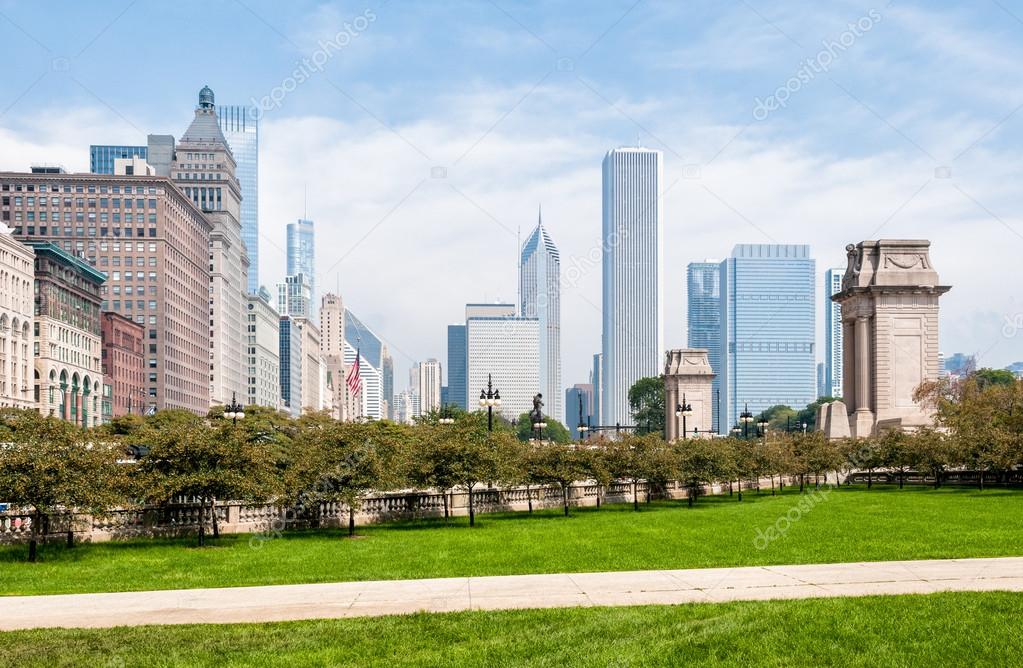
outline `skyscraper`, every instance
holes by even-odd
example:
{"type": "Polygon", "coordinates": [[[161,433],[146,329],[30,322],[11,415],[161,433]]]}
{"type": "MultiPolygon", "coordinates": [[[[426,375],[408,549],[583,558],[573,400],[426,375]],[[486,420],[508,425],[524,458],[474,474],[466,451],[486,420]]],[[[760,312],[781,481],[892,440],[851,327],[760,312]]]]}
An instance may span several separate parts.
{"type": "MultiPolygon", "coordinates": [[[[508,419],[516,418],[532,409],[532,400],[539,386],[539,321],[535,318],[525,318],[512,315],[502,316],[473,315],[467,319],[467,381],[469,394],[477,393],[487,386],[488,376],[492,376],[493,386],[500,391],[502,402],[500,412],[508,419]]],[[[545,405],[544,414],[549,413],[545,405]]]]}
{"type": "Polygon", "coordinates": [[[362,402],[362,416],[375,419],[381,419],[385,401],[382,395],[383,385],[383,362],[386,348],[380,338],[350,311],[345,308],[345,337],[346,341],[345,358],[346,365],[350,368],[354,362],[356,349],[360,350],[360,375],[363,381],[362,402]]]}
{"type": "Polygon", "coordinates": [[[90,173],[114,175],[114,160],[120,158],[128,158],[139,157],[146,160],[148,146],[110,145],[90,145],[90,173]]]}
{"type": "Polygon", "coordinates": [[[579,435],[578,428],[579,424],[587,424],[588,418],[592,426],[592,411],[593,391],[592,384],[577,384],[565,390],[565,420],[564,424],[571,434],[579,435]]]}
{"type": "Polygon", "coordinates": [[[722,367],[720,373],[721,403],[721,431],[731,428],[748,402],[749,410],[755,415],[774,405],[787,405],[800,410],[816,398],[815,365],[815,264],[808,245],[760,244],[739,244],[733,249],[732,256],[721,263],[720,290],[721,295],[722,367]]]}
{"type": "Polygon", "coordinates": [[[392,404],[393,400],[394,380],[394,362],[385,343],[381,350],[381,368],[382,400],[385,405],[382,409],[382,417],[394,420],[394,410],[392,404]]]}
{"type": "Polygon", "coordinates": [[[529,318],[536,318],[539,323],[539,388],[546,403],[545,412],[559,420],[564,420],[562,405],[560,338],[560,259],[558,250],[542,223],[542,216],[538,215],[538,223],[521,250],[519,278],[520,282],[520,315],[529,318]]]}
{"type": "MultiPolygon", "coordinates": [[[[721,351],[720,304],[720,260],[706,260],[702,262],[689,263],[687,270],[687,339],[689,348],[708,349],[708,358],[712,369],[716,375],[712,382],[712,396],[716,398],[720,389],[721,351]]],[[[718,417],[719,409],[715,400],[712,409],[712,426],[717,430],[727,429],[729,425],[723,425],[718,417]]]]}
{"type": "Polygon", "coordinates": [[[468,402],[466,379],[466,328],[464,324],[450,324],[447,329],[447,373],[448,401],[453,404],[467,410],[468,402]]]}
{"type": "Polygon", "coordinates": [[[309,285],[310,303],[316,304],[315,267],[315,234],[313,221],[299,218],[298,222],[287,224],[287,261],[286,265],[288,275],[304,274],[309,285]]]}
{"type": "Polygon", "coordinates": [[[841,397],[843,393],[843,354],[841,305],[837,302],[832,301],[831,296],[841,292],[842,278],[846,269],[840,268],[833,268],[825,271],[823,303],[824,307],[825,349],[825,377],[824,390],[827,394],[821,396],[841,397]]]}
{"type": "Polygon", "coordinates": [[[247,286],[248,293],[257,294],[260,287],[258,265],[259,254],[258,203],[258,153],[259,141],[258,120],[252,108],[243,106],[219,106],[218,111],[220,126],[236,160],[236,174],[241,190],[242,196],[240,218],[242,230],[242,239],[245,244],[250,264],[247,286]]]}
{"type": "Polygon", "coordinates": [[[420,414],[426,414],[441,407],[441,399],[440,395],[442,370],[440,362],[435,359],[430,359],[413,365],[410,381],[412,391],[416,392],[420,401],[420,414]]]}
{"type": "Polygon", "coordinates": [[[312,309],[311,290],[308,277],[302,273],[286,276],[284,283],[278,284],[278,294],[277,307],[280,314],[303,318],[310,318],[312,309]]]}
{"type": "Polygon", "coordinates": [[[304,363],[303,344],[303,334],[298,324],[298,319],[287,315],[281,315],[279,323],[279,356],[280,370],[279,375],[281,400],[284,408],[293,417],[299,417],[302,412],[302,375],[304,363]]]}
{"type": "Polygon", "coordinates": [[[661,191],[662,169],[662,153],[653,149],[625,147],[609,151],[603,160],[603,212],[602,235],[603,262],[602,319],[602,419],[609,424],[630,422],[628,391],[639,378],[660,375],[663,351],[663,225],[661,191]]]}
{"type": "Polygon", "coordinates": [[[593,392],[592,408],[591,425],[602,425],[601,404],[602,404],[601,393],[602,384],[601,377],[601,373],[603,365],[602,357],[602,353],[597,353],[593,355],[593,361],[590,376],[590,382],[593,392]]]}
{"type": "Polygon", "coordinates": [[[215,110],[214,93],[207,85],[199,91],[199,102],[192,122],[178,143],[171,167],[171,176],[179,188],[201,209],[212,225],[209,244],[208,263],[212,271],[208,295],[210,343],[209,376],[209,400],[211,404],[227,404],[239,395],[243,397],[247,394],[244,336],[247,317],[248,272],[249,260],[241,235],[240,211],[242,194],[235,172],[235,159],[220,128],[215,110]]]}

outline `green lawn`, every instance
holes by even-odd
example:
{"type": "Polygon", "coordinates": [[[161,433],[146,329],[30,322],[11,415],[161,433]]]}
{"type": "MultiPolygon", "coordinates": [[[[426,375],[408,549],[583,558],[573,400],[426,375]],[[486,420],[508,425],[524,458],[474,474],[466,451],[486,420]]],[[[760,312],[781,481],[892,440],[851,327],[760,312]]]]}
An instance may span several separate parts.
{"type": "Polygon", "coordinates": [[[0,593],[8,595],[209,587],[379,579],[836,562],[1023,555],[1023,492],[992,489],[983,491],[878,488],[836,490],[791,525],[785,535],[759,550],[754,539],[802,498],[790,489],[778,496],[747,494],[742,504],[727,496],[701,498],[693,509],[678,501],[642,505],[637,514],[627,505],[573,511],[568,519],[557,511],[482,515],[473,530],[462,517],[446,525],[440,520],[383,524],[359,528],[362,539],[345,539],[339,531],[299,532],[264,541],[259,549],[251,548],[249,535],[223,537],[212,547],[195,549],[193,540],[144,540],[87,545],[68,550],[56,543],[43,547],[40,564],[25,563],[26,546],[0,546],[0,593]]]}
{"type": "Polygon", "coordinates": [[[1023,653],[1023,595],[998,592],[617,608],[586,608],[437,614],[266,624],[126,627],[96,630],[47,629],[0,634],[0,666],[102,666],[521,666],[767,666],[840,665],[844,666],[1017,665],[1023,653]]]}

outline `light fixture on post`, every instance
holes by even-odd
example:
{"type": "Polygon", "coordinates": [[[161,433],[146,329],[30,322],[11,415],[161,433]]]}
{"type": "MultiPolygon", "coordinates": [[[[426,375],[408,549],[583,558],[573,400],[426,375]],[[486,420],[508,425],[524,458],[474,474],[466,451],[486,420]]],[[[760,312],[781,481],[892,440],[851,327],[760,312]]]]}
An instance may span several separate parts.
{"type": "Polygon", "coordinates": [[[683,439],[687,439],[687,418],[691,416],[693,412],[691,405],[687,403],[685,393],[683,393],[682,404],[677,404],[675,414],[677,418],[681,417],[682,421],[682,435],[683,439]]]}
{"type": "Polygon", "coordinates": [[[499,391],[492,388],[492,376],[488,373],[488,379],[487,388],[481,391],[479,402],[481,408],[487,408],[488,414],[488,432],[493,432],[493,408],[501,406],[501,400],[499,391]]]}
{"type": "Polygon", "coordinates": [[[225,411],[223,415],[225,419],[231,419],[233,424],[236,424],[238,420],[245,418],[245,414],[242,406],[237,403],[236,398],[236,393],[232,392],[232,403],[225,407],[225,411]]]}
{"type": "Polygon", "coordinates": [[[748,409],[748,402],[746,402],[744,410],[740,415],[739,419],[742,424],[743,437],[748,439],[748,425],[754,422],[753,414],[748,409]]]}

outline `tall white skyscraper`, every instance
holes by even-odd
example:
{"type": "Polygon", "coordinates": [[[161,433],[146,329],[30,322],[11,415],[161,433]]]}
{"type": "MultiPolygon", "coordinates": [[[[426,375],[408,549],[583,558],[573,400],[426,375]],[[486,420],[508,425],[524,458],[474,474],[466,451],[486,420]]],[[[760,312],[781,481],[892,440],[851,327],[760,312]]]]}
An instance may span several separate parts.
{"type": "Polygon", "coordinates": [[[538,214],[538,224],[522,248],[520,263],[520,314],[524,317],[537,319],[539,323],[539,389],[546,403],[545,413],[561,421],[565,419],[562,406],[560,338],[560,259],[558,250],[542,223],[542,216],[538,214]]]}
{"type": "Polygon", "coordinates": [[[663,216],[661,195],[662,155],[660,151],[644,148],[625,147],[609,151],[603,160],[603,214],[602,235],[603,253],[602,328],[601,419],[606,424],[631,423],[628,401],[628,390],[640,378],[660,375],[663,354],[663,216]]]}
{"type": "Polygon", "coordinates": [[[532,409],[532,400],[539,386],[539,323],[537,319],[512,316],[473,316],[467,318],[467,381],[470,407],[475,407],[481,390],[487,387],[488,375],[492,376],[494,388],[500,391],[502,402],[500,413],[508,419],[515,419],[532,409]]]}
{"type": "Polygon", "coordinates": [[[843,393],[843,341],[841,305],[831,300],[831,296],[841,292],[841,284],[845,269],[841,268],[833,268],[825,271],[824,295],[825,357],[824,361],[825,369],[825,380],[823,391],[832,397],[841,397],[843,393]]]}

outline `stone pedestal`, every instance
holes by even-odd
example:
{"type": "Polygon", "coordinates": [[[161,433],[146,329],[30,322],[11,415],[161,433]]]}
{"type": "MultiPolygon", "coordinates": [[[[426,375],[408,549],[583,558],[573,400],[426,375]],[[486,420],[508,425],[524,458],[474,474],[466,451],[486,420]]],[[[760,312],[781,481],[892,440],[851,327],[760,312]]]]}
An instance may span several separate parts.
{"type": "Polygon", "coordinates": [[[707,349],[678,349],[667,351],[664,371],[666,424],[666,437],[669,442],[682,438],[683,418],[676,416],[676,408],[684,403],[691,405],[692,415],[685,418],[686,437],[711,437],[713,408],[712,382],[715,375],[711,369],[707,349]]]}
{"type": "Polygon", "coordinates": [[[831,404],[820,428],[833,438],[844,436],[865,437],[877,433],[878,422],[908,431],[932,423],[932,416],[913,400],[913,393],[921,383],[938,378],[938,323],[939,297],[951,288],[941,285],[929,257],[929,240],[877,240],[847,246],[848,267],[842,281],[842,290],[831,298],[841,305],[844,338],[843,343],[844,367],[843,390],[848,426],[840,425],[836,411],[839,402],[831,404]]]}

